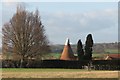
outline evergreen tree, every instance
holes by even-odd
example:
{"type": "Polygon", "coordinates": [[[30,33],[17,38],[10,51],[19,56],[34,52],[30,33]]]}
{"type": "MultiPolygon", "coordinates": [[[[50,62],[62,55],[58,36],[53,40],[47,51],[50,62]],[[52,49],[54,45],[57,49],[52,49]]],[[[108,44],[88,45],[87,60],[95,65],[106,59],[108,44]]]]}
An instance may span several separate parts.
{"type": "Polygon", "coordinates": [[[92,60],[92,53],[93,41],[91,33],[90,35],[89,33],[86,39],[85,46],[85,55],[84,56],[85,60],[92,60]]]}
{"type": "Polygon", "coordinates": [[[83,59],[84,54],[83,47],[81,40],[79,40],[77,44],[77,48],[78,60],[83,60],[83,59]]]}

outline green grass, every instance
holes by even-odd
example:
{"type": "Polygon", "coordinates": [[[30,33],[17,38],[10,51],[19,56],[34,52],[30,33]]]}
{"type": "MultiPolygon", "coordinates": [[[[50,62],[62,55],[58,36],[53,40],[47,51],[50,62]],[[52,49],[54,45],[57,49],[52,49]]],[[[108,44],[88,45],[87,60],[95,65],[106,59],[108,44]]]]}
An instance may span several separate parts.
{"type": "Polygon", "coordinates": [[[106,49],[105,52],[108,53],[112,53],[113,54],[118,53],[118,49],[106,49]]]}
{"type": "MultiPolygon", "coordinates": [[[[92,57],[100,58],[104,57],[109,54],[118,54],[118,49],[107,49],[106,48],[105,53],[98,53],[100,54],[96,53],[93,52],[92,57]]],[[[45,54],[44,59],[60,59],[61,53],[50,53],[46,55],[45,54]]],[[[11,57],[12,59],[11,55],[8,55],[10,59],[11,57]]],[[[74,55],[77,56],[77,54],[74,55]]]]}
{"type": "MultiPolygon", "coordinates": [[[[96,53],[94,53],[93,52],[92,57],[96,57],[101,58],[99,57],[104,57],[109,54],[118,54],[118,49],[107,49],[106,48],[105,53],[98,53],[100,54],[96,53]]],[[[49,53],[51,54],[47,55],[47,57],[51,57],[51,56],[55,58],[55,59],[59,59],[61,54],[62,53],[49,53]]]]}
{"type": "MultiPolygon", "coordinates": [[[[54,57],[55,59],[59,59],[61,55],[61,53],[51,53],[46,56],[46,57],[51,58],[49,57],[54,57]]],[[[100,57],[104,55],[105,54],[101,54],[93,53],[93,57],[100,57]]],[[[74,55],[77,56],[77,54],[74,55]]]]}
{"type": "Polygon", "coordinates": [[[86,71],[88,70],[80,69],[58,69],[52,68],[54,69],[50,68],[52,69],[48,68],[43,68],[45,69],[39,68],[3,68],[2,71],[5,72],[25,72],[23,71],[28,72],[75,72],[82,71],[86,71]]]}
{"type": "Polygon", "coordinates": [[[46,55],[47,60],[48,59],[52,58],[59,59],[61,54],[62,53],[48,53],[50,54],[46,55]]]}
{"type": "Polygon", "coordinates": [[[103,57],[107,55],[107,54],[100,53],[100,54],[95,53],[91,55],[93,56],[91,57],[103,57]]]}

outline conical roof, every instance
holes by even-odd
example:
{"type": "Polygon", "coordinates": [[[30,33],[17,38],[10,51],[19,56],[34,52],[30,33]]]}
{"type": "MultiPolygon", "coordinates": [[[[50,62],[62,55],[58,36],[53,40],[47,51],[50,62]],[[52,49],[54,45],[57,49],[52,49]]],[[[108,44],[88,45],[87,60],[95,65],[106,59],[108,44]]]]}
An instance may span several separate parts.
{"type": "Polygon", "coordinates": [[[72,50],[69,39],[67,37],[63,51],[60,58],[62,60],[75,60],[75,57],[72,50]]]}

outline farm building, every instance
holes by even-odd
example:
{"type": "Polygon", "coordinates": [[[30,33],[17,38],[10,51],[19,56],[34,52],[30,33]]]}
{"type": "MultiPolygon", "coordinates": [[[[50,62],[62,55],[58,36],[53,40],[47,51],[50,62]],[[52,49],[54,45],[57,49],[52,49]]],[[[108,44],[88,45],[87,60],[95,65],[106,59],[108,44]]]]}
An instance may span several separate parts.
{"type": "Polygon", "coordinates": [[[105,60],[120,60],[120,54],[108,54],[105,58],[105,60]]]}
{"type": "Polygon", "coordinates": [[[71,47],[69,39],[67,37],[63,51],[61,55],[60,60],[77,60],[77,58],[75,57],[71,47]]]}

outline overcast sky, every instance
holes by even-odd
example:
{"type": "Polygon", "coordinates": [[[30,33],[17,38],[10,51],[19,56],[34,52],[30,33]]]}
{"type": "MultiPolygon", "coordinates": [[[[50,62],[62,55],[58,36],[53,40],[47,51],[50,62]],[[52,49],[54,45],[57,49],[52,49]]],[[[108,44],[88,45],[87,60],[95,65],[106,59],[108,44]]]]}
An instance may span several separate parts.
{"type": "MultiPolygon", "coordinates": [[[[48,38],[52,44],[64,44],[66,38],[69,38],[71,42],[71,43],[76,44],[79,38],[80,39],[81,39],[84,44],[85,40],[86,37],[90,32],[93,36],[94,42],[97,43],[102,43],[117,42],[118,40],[118,3],[116,2],[27,2],[23,3],[20,4],[24,4],[26,6],[26,10],[30,11],[34,11],[37,9],[39,10],[41,18],[41,20],[44,26],[45,26],[46,34],[48,37],[48,38]]],[[[5,2],[1,4],[3,6],[1,7],[0,7],[2,18],[0,17],[2,19],[0,25],[1,28],[2,26],[2,25],[10,20],[10,19],[16,11],[16,5],[21,3],[9,2],[5,2]]]]}

